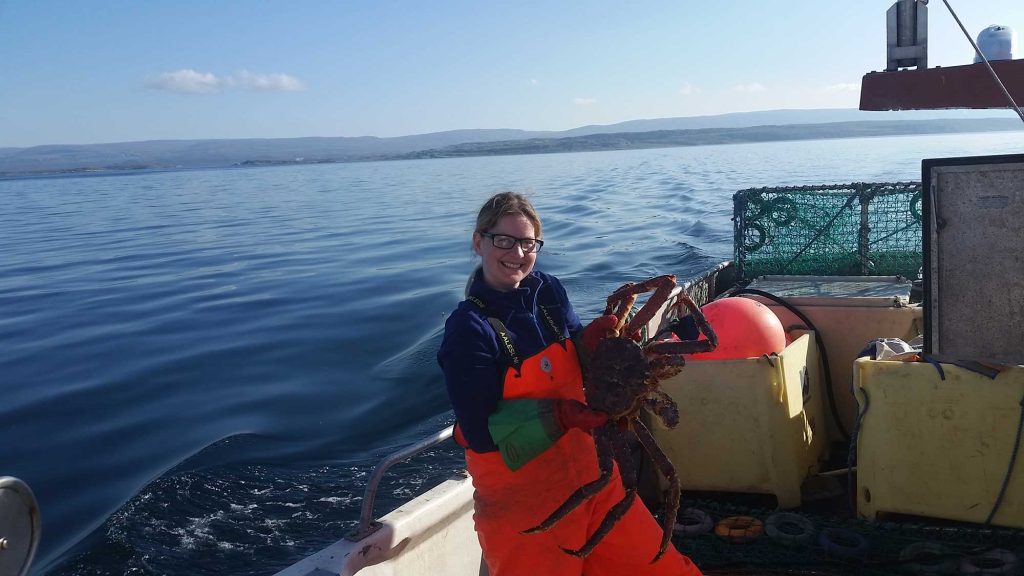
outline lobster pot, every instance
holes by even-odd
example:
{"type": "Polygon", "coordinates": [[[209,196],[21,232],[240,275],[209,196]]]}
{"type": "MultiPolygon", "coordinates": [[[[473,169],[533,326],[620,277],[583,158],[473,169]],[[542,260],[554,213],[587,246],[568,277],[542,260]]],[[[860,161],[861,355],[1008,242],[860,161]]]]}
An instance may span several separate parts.
{"type": "Polygon", "coordinates": [[[970,369],[947,363],[933,364],[858,359],[854,364],[854,375],[861,416],[857,447],[858,465],[857,510],[862,517],[875,518],[887,512],[982,523],[999,503],[991,524],[1024,529],[1024,474],[1019,454],[1001,501],[1000,493],[1013,459],[1024,398],[1024,366],[1007,367],[998,373],[984,365],[969,364],[970,369]]]}
{"type": "Polygon", "coordinates": [[[775,495],[781,508],[797,507],[801,502],[801,484],[805,478],[816,471],[827,446],[817,349],[811,332],[804,332],[779,354],[745,359],[690,361],[677,376],[662,381],[661,387],[679,406],[680,424],[671,431],[652,419],[647,421],[659,445],[674,464],[684,490],[743,492],[775,495]]]}

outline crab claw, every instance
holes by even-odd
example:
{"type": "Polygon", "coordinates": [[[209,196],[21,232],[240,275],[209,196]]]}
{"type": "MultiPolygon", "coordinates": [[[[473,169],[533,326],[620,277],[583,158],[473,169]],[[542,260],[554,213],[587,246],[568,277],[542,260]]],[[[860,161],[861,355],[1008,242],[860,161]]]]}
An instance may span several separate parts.
{"type": "Polygon", "coordinates": [[[619,319],[613,314],[605,314],[596,318],[583,328],[582,333],[583,343],[588,354],[592,354],[602,340],[610,335],[617,336],[613,331],[620,328],[619,319]]]}
{"type": "Polygon", "coordinates": [[[627,283],[611,294],[607,299],[606,314],[610,313],[614,309],[616,315],[619,319],[619,334],[632,338],[636,336],[640,329],[650,321],[661,307],[668,299],[676,285],[676,276],[670,274],[655,277],[636,283],[627,283]],[[635,303],[638,295],[651,290],[655,291],[641,309],[623,326],[625,318],[629,310],[635,303]]]}

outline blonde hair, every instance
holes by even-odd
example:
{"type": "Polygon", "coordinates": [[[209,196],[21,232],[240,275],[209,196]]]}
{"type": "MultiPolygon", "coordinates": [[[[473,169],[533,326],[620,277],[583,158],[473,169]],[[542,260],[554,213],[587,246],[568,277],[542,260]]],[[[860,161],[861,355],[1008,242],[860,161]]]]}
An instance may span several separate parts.
{"type": "Polygon", "coordinates": [[[475,232],[485,232],[494,227],[502,216],[510,214],[519,214],[527,218],[535,229],[535,237],[542,238],[542,226],[540,218],[532,204],[524,195],[513,192],[503,192],[494,195],[484,203],[477,216],[475,232]]]}

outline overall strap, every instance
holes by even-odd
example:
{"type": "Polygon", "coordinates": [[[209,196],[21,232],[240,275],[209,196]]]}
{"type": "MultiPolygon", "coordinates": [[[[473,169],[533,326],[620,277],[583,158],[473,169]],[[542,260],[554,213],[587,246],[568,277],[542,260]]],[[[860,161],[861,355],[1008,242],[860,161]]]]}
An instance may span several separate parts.
{"type": "MultiPolygon", "coordinates": [[[[568,338],[568,330],[567,326],[558,324],[549,311],[546,305],[538,304],[546,325],[551,333],[554,337],[556,342],[560,344],[563,348],[567,347],[565,343],[568,338]]],[[[558,302],[557,294],[554,289],[553,284],[547,283],[540,289],[549,293],[553,302],[558,302]]],[[[541,293],[537,294],[539,299],[541,293]]]]}
{"type": "MultiPolygon", "coordinates": [[[[565,341],[568,340],[568,331],[565,326],[561,326],[556,322],[546,306],[541,304],[537,304],[546,325],[554,340],[565,348],[565,341]]],[[[508,333],[503,324],[496,318],[488,316],[488,320],[500,335],[503,335],[503,341],[508,333]],[[497,326],[501,326],[500,330],[497,326]]],[[[471,295],[466,297],[466,300],[478,306],[482,311],[487,312],[487,304],[481,299],[471,295]]],[[[506,340],[506,346],[511,348],[511,340],[506,340]]],[[[546,288],[554,294],[550,285],[545,285],[546,288]]]]}
{"type": "MultiPolygon", "coordinates": [[[[495,331],[507,357],[512,367],[519,373],[523,361],[516,350],[506,326],[497,318],[487,314],[487,321],[495,331]]],[[[547,306],[538,304],[544,323],[554,339],[563,349],[566,347],[567,331],[564,326],[559,326],[549,311],[547,306]]],[[[486,314],[488,310],[486,302],[475,296],[467,295],[466,300],[476,305],[486,314]]],[[[553,288],[548,285],[543,286],[554,295],[553,288]]]]}
{"type": "MultiPolygon", "coordinates": [[[[512,367],[519,373],[522,363],[522,361],[513,344],[510,336],[506,327],[498,318],[488,315],[486,319],[495,331],[499,340],[503,345],[503,349],[512,367]]],[[[466,300],[480,307],[482,311],[487,312],[487,308],[484,301],[474,296],[467,296],[466,300]]]]}
{"type": "Polygon", "coordinates": [[[547,326],[559,344],[565,347],[565,342],[567,339],[566,332],[559,327],[554,320],[546,307],[542,305],[538,305],[547,326]]]}

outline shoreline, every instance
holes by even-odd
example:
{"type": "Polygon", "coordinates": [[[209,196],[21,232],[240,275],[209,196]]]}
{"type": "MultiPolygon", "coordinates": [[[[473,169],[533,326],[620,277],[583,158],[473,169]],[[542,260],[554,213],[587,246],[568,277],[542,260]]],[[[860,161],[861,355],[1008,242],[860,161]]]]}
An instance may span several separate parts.
{"type": "Polygon", "coordinates": [[[272,167],[405,160],[419,160],[487,156],[502,156],[611,151],[814,140],[901,136],[911,136],[1022,131],[1024,127],[1016,119],[988,118],[981,119],[866,121],[758,126],[739,128],[710,128],[637,132],[601,133],[591,135],[554,138],[536,138],[465,143],[400,153],[371,153],[327,158],[321,157],[255,158],[219,163],[144,163],[80,166],[33,170],[0,170],[0,180],[11,180],[41,178],[67,178],[139,174],[196,170],[272,167]]]}

